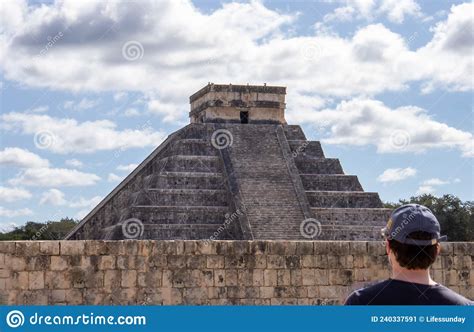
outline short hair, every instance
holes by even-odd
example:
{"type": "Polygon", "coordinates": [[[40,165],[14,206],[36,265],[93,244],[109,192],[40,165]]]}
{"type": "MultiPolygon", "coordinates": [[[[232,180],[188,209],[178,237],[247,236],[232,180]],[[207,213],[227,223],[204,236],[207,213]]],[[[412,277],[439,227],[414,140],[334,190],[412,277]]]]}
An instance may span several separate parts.
{"type": "MultiPolygon", "coordinates": [[[[395,240],[388,240],[390,249],[392,250],[399,265],[410,270],[421,269],[428,269],[435,261],[437,257],[439,244],[421,246],[401,243],[395,240]]],[[[418,231],[410,233],[407,237],[408,238],[420,240],[432,240],[432,234],[426,232],[418,231]]]]}

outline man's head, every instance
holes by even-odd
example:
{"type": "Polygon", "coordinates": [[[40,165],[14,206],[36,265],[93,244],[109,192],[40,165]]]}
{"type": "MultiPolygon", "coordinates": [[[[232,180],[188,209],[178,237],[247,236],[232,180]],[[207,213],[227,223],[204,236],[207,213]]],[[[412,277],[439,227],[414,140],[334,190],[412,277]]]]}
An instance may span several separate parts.
{"type": "Polygon", "coordinates": [[[416,204],[408,204],[395,209],[392,213],[387,225],[381,232],[387,241],[386,246],[388,255],[396,260],[397,264],[402,267],[411,270],[428,269],[434,262],[440,250],[439,242],[447,238],[440,235],[440,226],[438,220],[427,207],[416,204]]]}

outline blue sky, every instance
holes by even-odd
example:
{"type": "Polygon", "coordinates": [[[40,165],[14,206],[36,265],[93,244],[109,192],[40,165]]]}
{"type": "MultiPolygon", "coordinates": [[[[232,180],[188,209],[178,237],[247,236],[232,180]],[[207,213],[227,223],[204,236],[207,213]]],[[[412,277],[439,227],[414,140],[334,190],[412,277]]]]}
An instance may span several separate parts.
{"type": "Polygon", "coordinates": [[[1,133],[0,162],[2,183],[0,189],[0,230],[22,224],[28,220],[41,221],[58,219],[65,216],[82,218],[169,134],[188,123],[188,96],[209,82],[287,85],[287,121],[301,125],[309,139],[321,140],[327,157],[339,157],[346,173],[358,175],[365,191],[378,191],[383,201],[394,201],[421,193],[454,194],[465,200],[473,200],[472,136],[473,126],[473,50],[472,3],[459,1],[378,0],[356,1],[139,1],[17,1],[1,3],[1,133]]]}

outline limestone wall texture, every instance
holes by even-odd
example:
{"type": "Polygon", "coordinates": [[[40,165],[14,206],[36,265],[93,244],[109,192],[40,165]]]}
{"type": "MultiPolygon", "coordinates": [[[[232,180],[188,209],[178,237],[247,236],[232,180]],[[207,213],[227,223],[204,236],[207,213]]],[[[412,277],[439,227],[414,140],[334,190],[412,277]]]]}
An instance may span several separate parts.
{"type": "MultiPolygon", "coordinates": [[[[38,241],[0,242],[0,304],[7,304],[184,304],[247,304],[268,305],[291,304],[340,304],[351,291],[389,276],[387,259],[382,242],[346,241],[163,241],[130,240],[122,241],[92,241],[38,241]]],[[[474,243],[454,243],[443,243],[443,251],[432,268],[433,278],[469,298],[474,299],[474,274],[472,262],[474,254],[474,243]]]]}

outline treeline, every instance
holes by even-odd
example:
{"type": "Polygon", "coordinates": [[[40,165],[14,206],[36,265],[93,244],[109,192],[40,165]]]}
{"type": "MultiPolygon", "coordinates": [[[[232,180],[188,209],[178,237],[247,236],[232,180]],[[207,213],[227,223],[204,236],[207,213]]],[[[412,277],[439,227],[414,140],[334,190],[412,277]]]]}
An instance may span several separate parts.
{"type": "Polygon", "coordinates": [[[24,225],[16,228],[10,232],[0,233],[0,240],[56,240],[63,239],[67,234],[79,221],[67,217],[57,221],[49,221],[42,223],[29,221],[24,225]]]}
{"type": "Polygon", "coordinates": [[[432,211],[439,221],[441,226],[442,235],[447,235],[449,241],[474,241],[474,201],[462,201],[457,197],[453,195],[444,195],[440,197],[437,197],[430,194],[419,195],[406,200],[401,200],[397,203],[386,203],[384,207],[395,208],[404,204],[413,203],[420,204],[428,207],[432,211]]]}
{"type": "MultiPolygon", "coordinates": [[[[385,207],[392,209],[407,203],[416,203],[424,205],[431,209],[441,224],[442,234],[448,236],[448,241],[474,241],[474,202],[470,201],[461,201],[458,197],[451,195],[446,195],[438,197],[428,194],[415,196],[408,199],[401,200],[397,203],[385,203],[385,207]]],[[[58,221],[49,221],[41,223],[30,221],[24,225],[16,228],[10,232],[0,233],[0,240],[52,240],[63,239],[68,232],[79,222],[70,218],[64,218],[58,221]]]]}

